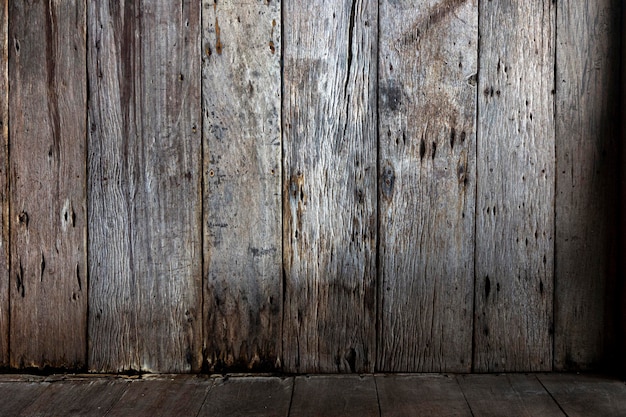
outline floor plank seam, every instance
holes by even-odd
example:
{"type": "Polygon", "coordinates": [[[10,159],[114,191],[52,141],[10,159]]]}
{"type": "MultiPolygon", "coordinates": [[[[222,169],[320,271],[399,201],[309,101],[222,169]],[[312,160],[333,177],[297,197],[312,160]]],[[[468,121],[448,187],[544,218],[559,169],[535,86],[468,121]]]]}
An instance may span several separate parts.
{"type": "Polygon", "coordinates": [[[535,378],[548,394],[561,411],[562,412],[564,416],[569,417],[569,415],[568,414],[557,400],[546,386],[544,385],[542,380],[536,375],[534,375],[535,378]]]}
{"type": "Polygon", "coordinates": [[[472,417],[475,417],[475,415],[469,402],[464,391],[462,386],[459,381],[459,375],[454,375],[455,380],[463,396],[463,397],[472,417]]]}
{"type": "Polygon", "coordinates": [[[292,377],[291,378],[292,382],[291,387],[291,394],[288,408],[287,413],[287,417],[290,417],[292,408],[294,395],[296,382],[296,377],[294,376],[292,377]]]}
{"type": "Polygon", "coordinates": [[[376,391],[377,402],[379,414],[379,417],[382,417],[382,411],[380,398],[378,385],[377,382],[377,377],[374,373],[373,378],[376,391]]]}

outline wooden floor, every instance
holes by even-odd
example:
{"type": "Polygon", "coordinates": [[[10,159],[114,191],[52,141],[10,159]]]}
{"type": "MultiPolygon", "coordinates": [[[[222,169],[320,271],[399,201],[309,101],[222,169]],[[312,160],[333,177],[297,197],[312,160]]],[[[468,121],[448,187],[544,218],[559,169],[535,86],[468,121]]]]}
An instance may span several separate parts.
{"type": "Polygon", "coordinates": [[[26,375],[0,375],[0,416],[282,416],[432,416],[542,416],[598,417],[626,416],[626,386],[624,382],[613,378],[585,375],[562,374],[446,375],[425,374],[421,375],[392,375],[267,377],[215,376],[159,376],[145,375],[138,377],[75,375],[55,375],[46,377],[26,375]]]}

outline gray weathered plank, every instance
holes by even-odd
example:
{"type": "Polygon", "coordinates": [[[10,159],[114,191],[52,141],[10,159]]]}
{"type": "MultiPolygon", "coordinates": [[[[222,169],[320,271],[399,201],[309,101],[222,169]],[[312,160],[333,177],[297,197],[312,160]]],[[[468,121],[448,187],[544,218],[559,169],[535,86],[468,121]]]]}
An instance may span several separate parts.
{"type": "Polygon", "coordinates": [[[204,121],[203,125],[204,157],[204,251],[206,284],[204,297],[205,343],[208,369],[271,370],[279,366],[282,326],[281,135],[280,125],[281,109],[281,11],[280,2],[246,2],[242,0],[203,0],[203,87],[204,121]]]}
{"type": "Polygon", "coordinates": [[[372,375],[365,376],[351,375],[337,375],[333,376],[301,376],[295,378],[293,397],[289,417],[301,417],[314,416],[318,417],[335,416],[349,417],[353,416],[364,417],[379,417],[379,409],[375,381],[372,375]]]}
{"type": "Polygon", "coordinates": [[[498,417],[502,416],[529,417],[541,416],[546,417],[565,417],[565,415],[534,375],[513,374],[509,375],[458,375],[457,379],[473,414],[472,415],[484,417],[498,417]]]}
{"type": "Polygon", "coordinates": [[[381,3],[379,68],[380,84],[380,180],[379,184],[380,236],[379,308],[380,318],[377,370],[383,371],[419,372],[448,371],[467,372],[471,370],[472,322],[474,271],[474,235],[476,172],[476,92],[478,29],[478,2],[457,0],[414,2],[388,0],[381,3]]]}
{"type": "Polygon", "coordinates": [[[436,417],[442,416],[457,417],[471,417],[472,413],[458,384],[454,377],[439,375],[413,375],[409,376],[391,375],[375,376],[381,414],[382,417],[417,417],[421,416],[436,417]]]}
{"type": "Polygon", "coordinates": [[[90,2],[88,17],[89,39],[88,69],[90,88],[89,117],[89,234],[90,262],[89,369],[96,371],[118,371],[130,369],[165,372],[181,372],[200,369],[202,358],[202,338],[201,161],[201,120],[200,3],[188,0],[179,2],[159,1],[112,1],[90,2]]]}
{"type": "Polygon", "coordinates": [[[476,371],[550,370],[552,366],[553,305],[555,144],[554,139],[554,65],[555,3],[550,0],[529,2],[480,2],[480,72],[479,76],[477,166],[475,323],[474,367],[476,371]]]}
{"type": "Polygon", "coordinates": [[[7,382],[3,380],[0,384],[0,398],[3,398],[0,402],[0,415],[6,417],[19,416],[21,412],[33,403],[48,387],[49,383],[31,382],[19,382],[15,381],[7,382]]]}
{"type": "Polygon", "coordinates": [[[1,59],[0,74],[0,366],[8,366],[9,360],[9,234],[8,163],[8,133],[9,120],[8,107],[9,103],[8,78],[8,0],[0,1],[0,55],[1,59]]]}
{"type": "Polygon", "coordinates": [[[369,0],[348,0],[326,3],[319,0],[306,2],[288,1],[284,5],[284,74],[283,105],[284,175],[283,198],[285,294],[283,333],[284,369],[291,372],[360,372],[373,370],[375,358],[376,284],[376,92],[377,2],[369,0]]]}
{"type": "Polygon", "coordinates": [[[537,375],[540,381],[569,417],[616,417],[626,415],[626,386],[624,382],[616,379],[589,375],[559,374],[537,375]]]}
{"type": "Polygon", "coordinates": [[[180,377],[165,377],[156,379],[132,381],[119,400],[106,415],[110,417],[137,416],[197,416],[200,409],[212,384],[212,380],[186,376],[180,377]]]}
{"type": "Polygon", "coordinates": [[[227,417],[232,416],[285,417],[289,416],[289,409],[293,386],[293,378],[259,377],[223,378],[217,381],[209,393],[203,406],[197,416],[214,416],[227,417]]]}
{"type": "Polygon", "coordinates": [[[618,192],[616,179],[619,174],[618,132],[616,124],[620,90],[612,87],[618,85],[620,56],[615,53],[619,45],[620,17],[618,12],[621,2],[617,0],[590,1],[558,1],[557,22],[556,109],[556,204],[555,347],[554,365],[556,370],[589,369],[597,368],[608,352],[608,348],[613,342],[605,343],[615,332],[605,324],[611,320],[613,298],[608,290],[615,274],[611,261],[619,258],[616,253],[618,192]]]}
{"type": "Polygon", "coordinates": [[[9,56],[10,93],[10,209],[11,213],[10,362],[12,367],[83,367],[86,361],[87,288],[86,275],[86,108],[87,81],[85,67],[86,43],[85,20],[85,2],[81,0],[54,2],[9,2],[11,52],[9,56]]]}

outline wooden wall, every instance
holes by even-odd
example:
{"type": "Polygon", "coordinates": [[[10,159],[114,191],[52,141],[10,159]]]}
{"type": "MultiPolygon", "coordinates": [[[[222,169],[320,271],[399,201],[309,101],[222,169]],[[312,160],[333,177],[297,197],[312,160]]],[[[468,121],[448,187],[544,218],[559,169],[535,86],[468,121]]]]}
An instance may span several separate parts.
{"type": "Polygon", "coordinates": [[[0,214],[0,367],[70,368],[101,372],[283,371],[288,372],[483,372],[599,369],[610,357],[617,340],[619,172],[620,11],[620,0],[522,1],[435,0],[243,1],[230,0],[1,1],[0,11],[0,214]]]}

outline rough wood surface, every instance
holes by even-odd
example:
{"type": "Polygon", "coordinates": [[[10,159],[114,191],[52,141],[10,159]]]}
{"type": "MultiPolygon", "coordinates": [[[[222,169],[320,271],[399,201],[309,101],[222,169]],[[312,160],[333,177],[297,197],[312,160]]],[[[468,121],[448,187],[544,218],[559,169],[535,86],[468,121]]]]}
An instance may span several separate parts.
{"type": "Polygon", "coordinates": [[[620,55],[615,52],[619,48],[620,0],[599,0],[594,2],[578,1],[558,1],[557,22],[556,108],[556,203],[555,350],[554,365],[556,370],[594,369],[607,357],[608,348],[614,341],[605,344],[606,339],[616,332],[609,327],[614,299],[610,290],[615,272],[611,265],[613,260],[619,257],[615,251],[618,196],[617,178],[619,174],[619,137],[617,128],[619,97],[619,73],[620,55]]]}
{"type": "Polygon", "coordinates": [[[468,417],[472,416],[470,409],[458,384],[455,377],[436,375],[414,375],[408,376],[390,375],[382,376],[376,376],[376,384],[380,407],[381,417],[437,417],[441,416],[454,417],[468,417]]]}
{"type": "Polygon", "coordinates": [[[432,0],[418,3],[388,0],[381,3],[379,76],[380,80],[380,153],[379,194],[380,220],[379,286],[380,319],[377,370],[409,372],[458,371],[471,371],[472,322],[474,271],[474,222],[476,178],[476,88],[478,33],[478,1],[447,0],[443,2],[432,0]]]}
{"type": "Polygon", "coordinates": [[[234,417],[240,416],[277,417],[288,417],[294,378],[258,377],[248,377],[242,378],[236,377],[219,379],[210,391],[202,408],[197,417],[207,416],[234,417]]]}
{"type": "Polygon", "coordinates": [[[471,409],[472,415],[486,417],[514,416],[519,417],[533,417],[537,416],[548,417],[565,417],[565,415],[534,375],[512,374],[510,375],[467,375],[457,376],[460,386],[471,409]]]}
{"type": "Polygon", "coordinates": [[[272,370],[279,366],[282,326],[281,132],[281,11],[280,2],[258,2],[253,4],[240,0],[203,0],[203,84],[204,122],[203,126],[204,154],[204,275],[206,279],[204,299],[205,340],[207,365],[210,370],[272,370]]]}
{"type": "Polygon", "coordinates": [[[85,68],[86,43],[85,1],[70,0],[51,2],[9,2],[11,52],[9,56],[10,92],[10,209],[11,213],[10,362],[12,367],[58,367],[79,368],[84,366],[86,361],[87,288],[86,235],[86,98],[87,84],[85,68]]]}
{"type": "Polygon", "coordinates": [[[89,103],[89,233],[90,263],[89,368],[94,371],[119,371],[128,369],[165,372],[181,372],[200,369],[202,356],[201,141],[201,116],[200,5],[198,1],[103,1],[90,3],[88,22],[89,36],[88,72],[91,96],[89,103]]]}
{"type": "Polygon", "coordinates": [[[9,104],[8,53],[8,0],[0,1],[0,132],[0,367],[9,366],[9,283],[10,279],[9,272],[9,227],[8,171],[9,167],[8,152],[8,135],[9,117],[8,108],[9,104]]]}
{"type": "Polygon", "coordinates": [[[289,372],[361,372],[373,370],[375,358],[376,286],[376,145],[376,94],[377,2],[369,0],[346,0],[328,3],[317,0],[306,2],[287,2],[284,6],[284,53],[283,125],[284,133],[284,175],[283,198],[285,294],[283,333],[284,369],[289,372]]]}
{"type": "Polygon", "coordinates": [[[6,417],[19,416],[23,410],[30,406],[48,388],[49,384],[36,382],[14,382],[16,381],[6,382],[3,380],[0,384],[0,398],[3,398],[0,402],[0,415],[6,417]]]}
{"type": "Polygon", "coordinates": [[[554,63],[555,4],[550,0],[529,2],[480,2],[480,64],[478,103],[478,174],[477,189],[475,314],[474,325],[474,371],[527,371],[550,370],[552,366],[553,306],[555,144],[554,139],[554,63]]]}
{"type": "Polygon", "coordinates": [[[374,376],[341,375],[339,376],[303,376],[295,378],[292,405],[289,413],[289,417],[325,417],[335,416],[350,417],[354,416],[361,417],[379,417],[379,409],[374,376]]]}

